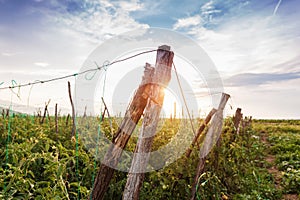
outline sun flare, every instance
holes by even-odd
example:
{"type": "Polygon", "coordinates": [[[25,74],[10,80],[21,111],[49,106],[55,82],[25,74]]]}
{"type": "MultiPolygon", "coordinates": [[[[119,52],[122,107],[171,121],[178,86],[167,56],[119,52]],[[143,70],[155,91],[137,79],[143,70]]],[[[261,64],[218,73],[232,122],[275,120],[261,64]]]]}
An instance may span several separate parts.
{"type": "Polygon", "coordinates": [[[170,90],[167,87],[164,91],[165,94],[164,99],[163,105],[162,112],[163,117],[170,117],[172,115],[174,117],[179,115],[179,111],[181,108],[182,107],[178,96],[170,90]]]}

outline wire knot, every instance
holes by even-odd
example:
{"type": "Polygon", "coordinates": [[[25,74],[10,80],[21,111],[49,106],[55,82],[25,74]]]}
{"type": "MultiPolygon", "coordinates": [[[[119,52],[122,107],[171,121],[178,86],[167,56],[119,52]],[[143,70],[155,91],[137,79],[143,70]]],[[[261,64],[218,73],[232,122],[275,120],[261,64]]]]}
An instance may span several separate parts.
{"type": "MultiPolygon", "coordinates": [[[[112,65],[109,63],[111,62],[107,60],[103,63],[102,67],[106,72],[108,68],[108,66],[112,65]]],[[[99,68],[98,67],[98,69],[99,69],[99,68]]]]}

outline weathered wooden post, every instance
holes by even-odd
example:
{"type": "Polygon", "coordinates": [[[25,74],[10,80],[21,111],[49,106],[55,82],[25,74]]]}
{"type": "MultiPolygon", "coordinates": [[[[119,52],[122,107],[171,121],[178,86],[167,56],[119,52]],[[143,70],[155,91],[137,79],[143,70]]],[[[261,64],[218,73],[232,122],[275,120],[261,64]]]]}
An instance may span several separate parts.
{"type": "Polygon", "coordinates": [[[105,102],[103,97],[101,97],[104,107],[105,107],[103,112],[102,115],[101,121],[102,120],[103,121],[105,117],[105,113],[106,111],[109,119],[111,133],[112,137],[113,135],[113,129],[111,119],[110,121],[111,118],[108,108],[105,102]]]}
{"type": "Polygon", "coordinates": [[[41,112],[40,107],[37,112],[38,121],[40,122],[41,114],[41,112]]]}
{"type": "MultiPolygon", "coordinates": [[[[200,126],[196,134],[193,139],[191,146],[192,147],[190,147],[186,150],[185,155],[186,156],[185,159],[188,159],[190,157],[192,150],[192,149],[198,141],[199,138],[201,134],[210,121],[212,117],[216,112],[217,110],[214,108],[212,108],[212,109],[206,117],[204,121],[200,126]]],[[[184,175],[180,173],[178,176],[178,179],[181,179],[183,176],[184,175]]],[[[174,188],[177,184],[177,181],[174,185],[174,188]]]]}
{"type": "Polygon", "coordinates": [[[6,117],[9,117],[10,109],[6,109],[6,117]]]}
{"type": "Polygon", "coordinates": [[[164,45],[160,46],[157,52],[155,72],[153,78],[153,83],[152,88],[145,111],[144,118],[141,130],[138,141],[136,146],[135,151],[127,181],[123,195],[124,200],[138,199],[139,197],[140,188],[141,188],[145,174],[143,172],[146,168],[149,160],[151,148],[154,139],[157,126],[161,109],[163,104],[164,96],[164,88],[168,85],[171,78],[171,70],[173,61],[174,53],[171,51],[169,46],[164,45]]]}
{"type": "MultiPolygon", "coordinates": [[[[191,146],[193,147],[195,145],[199,138],[201,134],[207,125],[210,121],[212,117],[217,111],[215,108],[212,108],[212,109],[207,116],[204,121],[199,128],[196,134],[193,139],[191,146]]],[[[187,158],[189,158],[192,151],[192,148],[188,148],[185,154],[187,158]]]]}
{"type": "Polygon", "coordinates": [[[174,111],[173,118],[176,119],[176,111],[177,113],[176,108],[176,102],[174,102],[174,109],[173,113],[174,111]]]}
{"type": "Polygon", "coordinates": [[[65,124],[67,128],[69,121],[70,115],[69,112],[66,118],[66,124],[65,124]]]}
{"type": "Polygon", "coordinates": [[[55,107],[55,132],[58,133],[58,107],[57,109],[58,105],[56,102],[55,107]]]}
{"type": "Polygon", "coordinates": [[[208,154],[208,152],[212,147],[212,145],[214,141],[214,139],[217,139],[216,143],[217,142],[218,142],[220,138],[215,138],[215,135],[220,134],[221,134],[223,121],[223,111],[228,100],[230,96],[230,95],[223,93],[221,99],[217,112],[216,112],[209,129],[206,137],[211,137],[209,138],[205,139],[204,143],[201,149],[201,151],[205,151],[204,155],[203,152],[200,152],[200,159],[198,163],[197,169],[192,188],[191,195],[191,200],[194,200],[196,196],[196,187],[198,183],[198,180],[201,174],[203,173],[205,165],[205,161],[208,154]],[[209,132],[214,134],[209,136],[209,132]],[[220,131],[219,133],[215,132],[216,131],[220,131]],[[213,131],[214,132],[211,132],[209,131],[213,131]]]}
{"type": "Polygon", "coordinates": [[[85,106],[83,117],[83,118],[87,117],[87,112],[86,114],[87,110],[87,106],[85,106]]]}
{"type": "Polygon", "coordinates": [[[235,129],[237,134],[239,134],[240,128],[240,123],[243,117],[243,114],[241,112],[242,109],[241,108],[237,108],[236,113],[235,111],[235,115],[233,119],[235,129]]]}
{"type": "Polygon", "coordinates": [[[106,154],[98,172],[95,181],[92,193],[92,200],[99,200],[103,199],[104,195],[108,188],[111,179],[112,179],[115,169],[110,167],[117,167],[118,163],[123,151],[127,144],[129,139],[142,115],[146,106],[149,92],[151,87],[152,78],[154,73],[154,68],[150,66],[150,64],[146,63],[144,74],[142,81],[133,98],[125,114],[124,118],[113,139],[113,144],[111,144],[106,154]]]}
{"type": "Polygon", "coordinates": [[[68,83],[68,89],[69,97],[72,108],[72,127],[71,136],[73,137],[75,135],[76,129],[75,114],[75,110],[72,98],[71,91],[71,86],[69,80],[68,83]]]}
{"type": "Polygon", "coordinates": [[[51,124],[51,119],[48,108],[47,111],[47,116],[49,124],[51,124]]]}
{"type": "Polygon", "coordinates": [[[104,119],[106,111],[107,113],[109,118],[110,118],[110,114],[107,106],[105,102],[103,97],[101,97],[102,103],[103,101],[104,109],[104,110],[102,114],[102,121],[104,119]]]}
{"type": "Polygon", "coordinates": [[[40,124],[43,124],[45,118],[48,110],[48,106],[50,103],[51,99],[49,99],[48,103],[45,103],[44,113],[42,118],[40,122],[40,124]]]}

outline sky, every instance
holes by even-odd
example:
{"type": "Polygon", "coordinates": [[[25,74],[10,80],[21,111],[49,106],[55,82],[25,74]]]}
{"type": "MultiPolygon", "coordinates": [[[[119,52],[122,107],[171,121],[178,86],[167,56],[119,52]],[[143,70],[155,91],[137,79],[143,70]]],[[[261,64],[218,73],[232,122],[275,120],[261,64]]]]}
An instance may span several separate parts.
{"type": "MultiPolygon", "coordinates": [[[[226,112],[231,115],[237,107],[241,107],[244,115],[256,118],[281,119],[300,119],[300,50],[300,15],[298,11],[300,4],[299,0],[190,0],[185,1],[173,0],[156,1],[146,0],[117,1],[112,0],[0,0],[0,83],[0,87],[15,85],[77,73],[84,62],[95,49],[110,38],[129,31],[154,27],[172,30],[191,38],[204,50],[214,63],[223,82],[225,92],[231,95],[226,112]]],[[[39,84],[31,87],[9,90],[0,90],[0,106],[5,107],[12,103],[15,108],[21,107],[30,111],[34,108],[43,107],[50,98],[52,107],[58,102],[62,111],[70,109],[69,105],[66,80],[49,83],[39,84]]],[[[168,105],[177,98],[168,93],[167,97],[168,105]]],[[[69,79],[74,89],[75,77],[69,79]]],[[[203,104],[202,110],[207,110],[210,105],[203,104]]],[[[120,100],[119,104],[126,106],[127,101],[120,100]]],[[[108,84],[106,91],[112,90],[108,84]]],[[[138,66],[144,65],[144,61],[140,62],[138,66]]],[[[119,71],[126,73],[126,68],[119,71]]]]}

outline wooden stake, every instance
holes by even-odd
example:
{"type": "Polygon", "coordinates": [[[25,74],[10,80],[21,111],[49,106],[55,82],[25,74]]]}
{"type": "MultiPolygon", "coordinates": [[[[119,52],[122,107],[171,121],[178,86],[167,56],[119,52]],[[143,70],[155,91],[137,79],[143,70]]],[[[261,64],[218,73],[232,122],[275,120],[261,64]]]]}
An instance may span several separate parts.
{"type": "Polygon", "coordinates": [[[98,172],[95,181],[92,193],[92,200],[102,200],[112,178],[115,170],[114,168],[117,167],[120,158],[122,154],[123,150],[126,146],[130,137],[134,130],[144,111],[146,104],[147,104],[148,94],[151,87],[152,78],[154,73],[154,68],[150,66],[150,64],[146,63],[144,74],[142,81],[133,98],[127,110],[126,110],[124,118],[121,124],[113,138],[113,144],[111,144],[106,154],[98,172]],[[108,166],[114,167],[112,168],[108,166]]]}
{"type": "MultiPolygon", "coordinates": [[[[193,147],[195,145],[199,138],[201,134],[207,125],[210,121],[212,117],[217,111],[214,107],[209,113],[202,124],[201,125],[198,130],[196,135],[195,135],[191,145],[193,147]]],[[[189,158],[192,151],[192,148],[188,148],[186,152],[186,158],[189,158]]]]}
{"type": "Polygon", "coordinates": [[[70,114],[68,114],[66,120],[66,127],[67,127],[69,122],[70,114]]]}
{"type": "Polygon", "coordinates": [[[174,112],[173,116],[175,116],[172,118],[176,119],[176,102],[174,102],[174,112]]]}
{"type": "Polygon", "coordinates": [[[110,114],[106,104],[103,97],[101,97],[103,103],[105,108],[103,113],[102,114],[102,120],[103,120],[105,116],[105,112],[107,111],[108,116],[110,119],[110,114]]]}
{"type": "Polygon", "coordinates": [[[58,112],[57,108],[58,104],[56,102],[55,107],[55,132],[58,133],[58,113],[56,112],[58,112]]]}
{"type": "Polygon", "coordinates": [[[235,115],[233,119],[234,122],[234,126],[237,134],[239,134],[240,125],[241,119],[242,121],[243,116],[241,112],[241,108],[237,108],[235,115]]]}
{"type": "Polygon", "coordinates": [[[105,108],[104,109],[103,113],[102,114],[102,122],[104,120],[105,114],[107,110],[107,113],[109,120],[111,132],[112,138],[113,136],[113,130],[112,123],[109,111],[107,106],[105,102],[103,97],[101,97],[103,103],[105,108]]]}
{"type": "Polygon", "coordinates": [[[132,162],[126,185],[123,194],[123,200],[138,199],[140,190],[145,174],[142,172],[146,169],[150,155],[151,147],[154,139],[157,126],[161,109],[163,104],[164,96],[164,88],[168,85],[171,78],[171,68],[172,66],[174,53],[170,51],[170,46],[160,46],[157,52],[155,73],[153,79],[153,83],[152,88],[145,111],[144,118],[141,130],[137,144],[135,149],[135,153],[132,162]]]}
{"type": "Polygon", "coordinates": [[[47,111],[47,113],[48,123],[51,124],[51,120],[48,108],[47,111]]]}
{"type": "Polygon", "coordinates": [[[87,110],[87,106],[85,106],[83,117],[84,118],[87,116],[86,112],[87,110]]]}
{"type": "Polygon", "coordinates": [[[9,117],[10,109],[6,109],[6,117],[9,117]]]}
{"type": "MultiPolygon", "coordinates": [[[[208,129],[211,129],[212,127],[219,126],[217,125],[221,122],[218,120],[222,120],[223,122],[223,111],[228,100],[230,96],[230,95],[223,93],[222,96],[217,112],[216,112],[210,128],[208,129]]],[[[200,175],[204,172],[205,162],[207,155],[200,157],[198,164],[197,169],[192,188],[191,195],[191,200],[194,200],[196,196],[196,189],[200,175]]],[[[206,150],[211,147],[208,146],[211,144],[207,143],[204,143],[202,149],[206,150]]],[[[217,128],[219,128],[218,132],[219,131],[222,131],[222,126],[217,128]]],[[[222,122],[221,123],[222,125],[222,122]]]]}
{"type": "Polygon", "coordinates": [[[48,109],[47,109],[49,104],[50,104],[51,99],[49,99],[48,103],[45,103],[45,107],[43,116],[40,122],[40,124],[43,124],[44,122],[44,120],[46,116],[48,109]]]}
{"type": "MultiPolygon", "coordinates": [[[[217,110],[214,108],[212,108],[212,109],[206,117],[204,121],[200,126],[198,130],[196,135],[195,135],[191,145],[191,147],[194,147],[196,143],[197,143],[200,136],[203,131],[210,121],[212,117],[216,112],[217,110]]],[[[192,150],[192,148],[189,148],[186,150],[185,157],[186,155],[185,159],[188,159],[190,157],[192,150]]],[[[184,175],[180,173],[178,176],[178,179],[181,179],[183,176],[184,175]]],[[[175,182],[174,187],[177,185],[177,182],[175,182]]]]}
{"type": "Polygon", "coordinates": [[[40,107],[37,112],[38,121],[40,122],[41,112],[40,107]]]}
{"type": "Polygon", "coordinates": [[[69,80],[68,83],[68,89],[69,97],[72,108],[72,127],[71,136],[72,138],[75,134],[76,129],[75,118],[75,110],[72,98],[71,91],[71,86],[69,80]]]}

